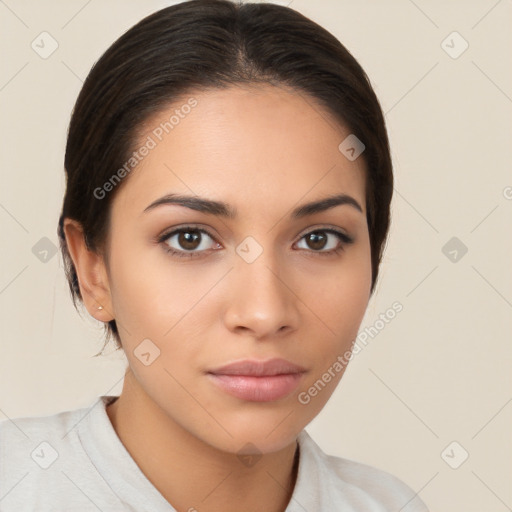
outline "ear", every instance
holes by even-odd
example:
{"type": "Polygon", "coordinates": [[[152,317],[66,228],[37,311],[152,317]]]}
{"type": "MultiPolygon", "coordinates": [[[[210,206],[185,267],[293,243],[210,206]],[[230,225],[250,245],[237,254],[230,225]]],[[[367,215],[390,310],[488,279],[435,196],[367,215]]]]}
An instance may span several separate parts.
{"type": "Polygon", "coordinates": [[[107,322],[114,319],[108,275],[103,256],[96,252],[89,250],[86,245],[82,226],[77,221],[67,218],[64,221],[64,229],[68,250],[73,261],[77,275],[82,299],[84,304],[91,316],[102,322],[107,322]]]}

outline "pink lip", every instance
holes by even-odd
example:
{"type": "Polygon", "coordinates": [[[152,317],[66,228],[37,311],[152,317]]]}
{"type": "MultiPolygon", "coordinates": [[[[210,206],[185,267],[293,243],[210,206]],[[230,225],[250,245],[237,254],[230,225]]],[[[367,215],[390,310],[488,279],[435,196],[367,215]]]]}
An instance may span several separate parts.
{"type": "Polygon", "coordinates": [[[229,394],[245,400],[262,402],[278,400],[288,395],[298,386],[301,379],[306,370],[302,367],[283,359],[272,359],[267,361],[247,360],[232,363],[210,371],[206,373],[213,383],[229,394]]]}

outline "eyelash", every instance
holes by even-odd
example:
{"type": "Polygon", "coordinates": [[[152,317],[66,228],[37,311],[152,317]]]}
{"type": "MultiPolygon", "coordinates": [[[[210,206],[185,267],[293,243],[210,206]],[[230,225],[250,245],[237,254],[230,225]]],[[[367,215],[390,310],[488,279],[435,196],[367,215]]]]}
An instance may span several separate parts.
{"type": "MultiPolygon", "coordinates": [[[[157,242],[164,245],[164,250],[174,256],[191,259],[192,258],[199,257],[207,251],[199,251],[195,252],[187,251],[179,251],[172,248],[167,244],[165,242],[176,234],[183,232],[191,231],[203,233],[207,235],[213,240],[218,243],[213,235],[205,229],[193,226],[184,226],[162,235],[157,238],[157,242]]],[[[353,239],[344,233],[330,228],[317,228],[304,234],[299,240],[301,240],[308,235],[319,232],[322,233],[329,233],[335,235],[341,243],[337,248],[326,251],[319,251],[309,250],[309,252],[323,256],[336,256],[344,250],[344,246],[353,243],[353,239]]]]}

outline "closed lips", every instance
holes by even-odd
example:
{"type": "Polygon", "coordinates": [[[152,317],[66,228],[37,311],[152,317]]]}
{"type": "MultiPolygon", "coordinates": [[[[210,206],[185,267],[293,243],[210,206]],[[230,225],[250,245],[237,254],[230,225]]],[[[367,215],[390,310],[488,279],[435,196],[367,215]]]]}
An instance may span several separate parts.
{"type": "Polygon", "coordinates": [[[302,373],[306,371],[305,368],[284,359],[278,358],[265,361],[253,360],[246,360],[234,362],[209,371],[207,372],[217,375],[241,375],[259,377],[292,374],[302,373]]]}

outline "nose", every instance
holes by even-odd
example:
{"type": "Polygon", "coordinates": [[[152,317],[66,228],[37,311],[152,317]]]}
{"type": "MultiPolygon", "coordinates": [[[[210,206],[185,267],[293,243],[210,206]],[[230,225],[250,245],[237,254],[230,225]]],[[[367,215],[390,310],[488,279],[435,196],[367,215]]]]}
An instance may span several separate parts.
{"type": "Polygon", "coordinates": [[[269,251],[264,251],[252,264],[238,258],[228,280],[229,289],[226,294],[225,326],[233,332],[247,333],[257,339],[271,338],[297,329],[300,321],[300,299],[297,295],[291,273],[278,264],[269,251]]]}

